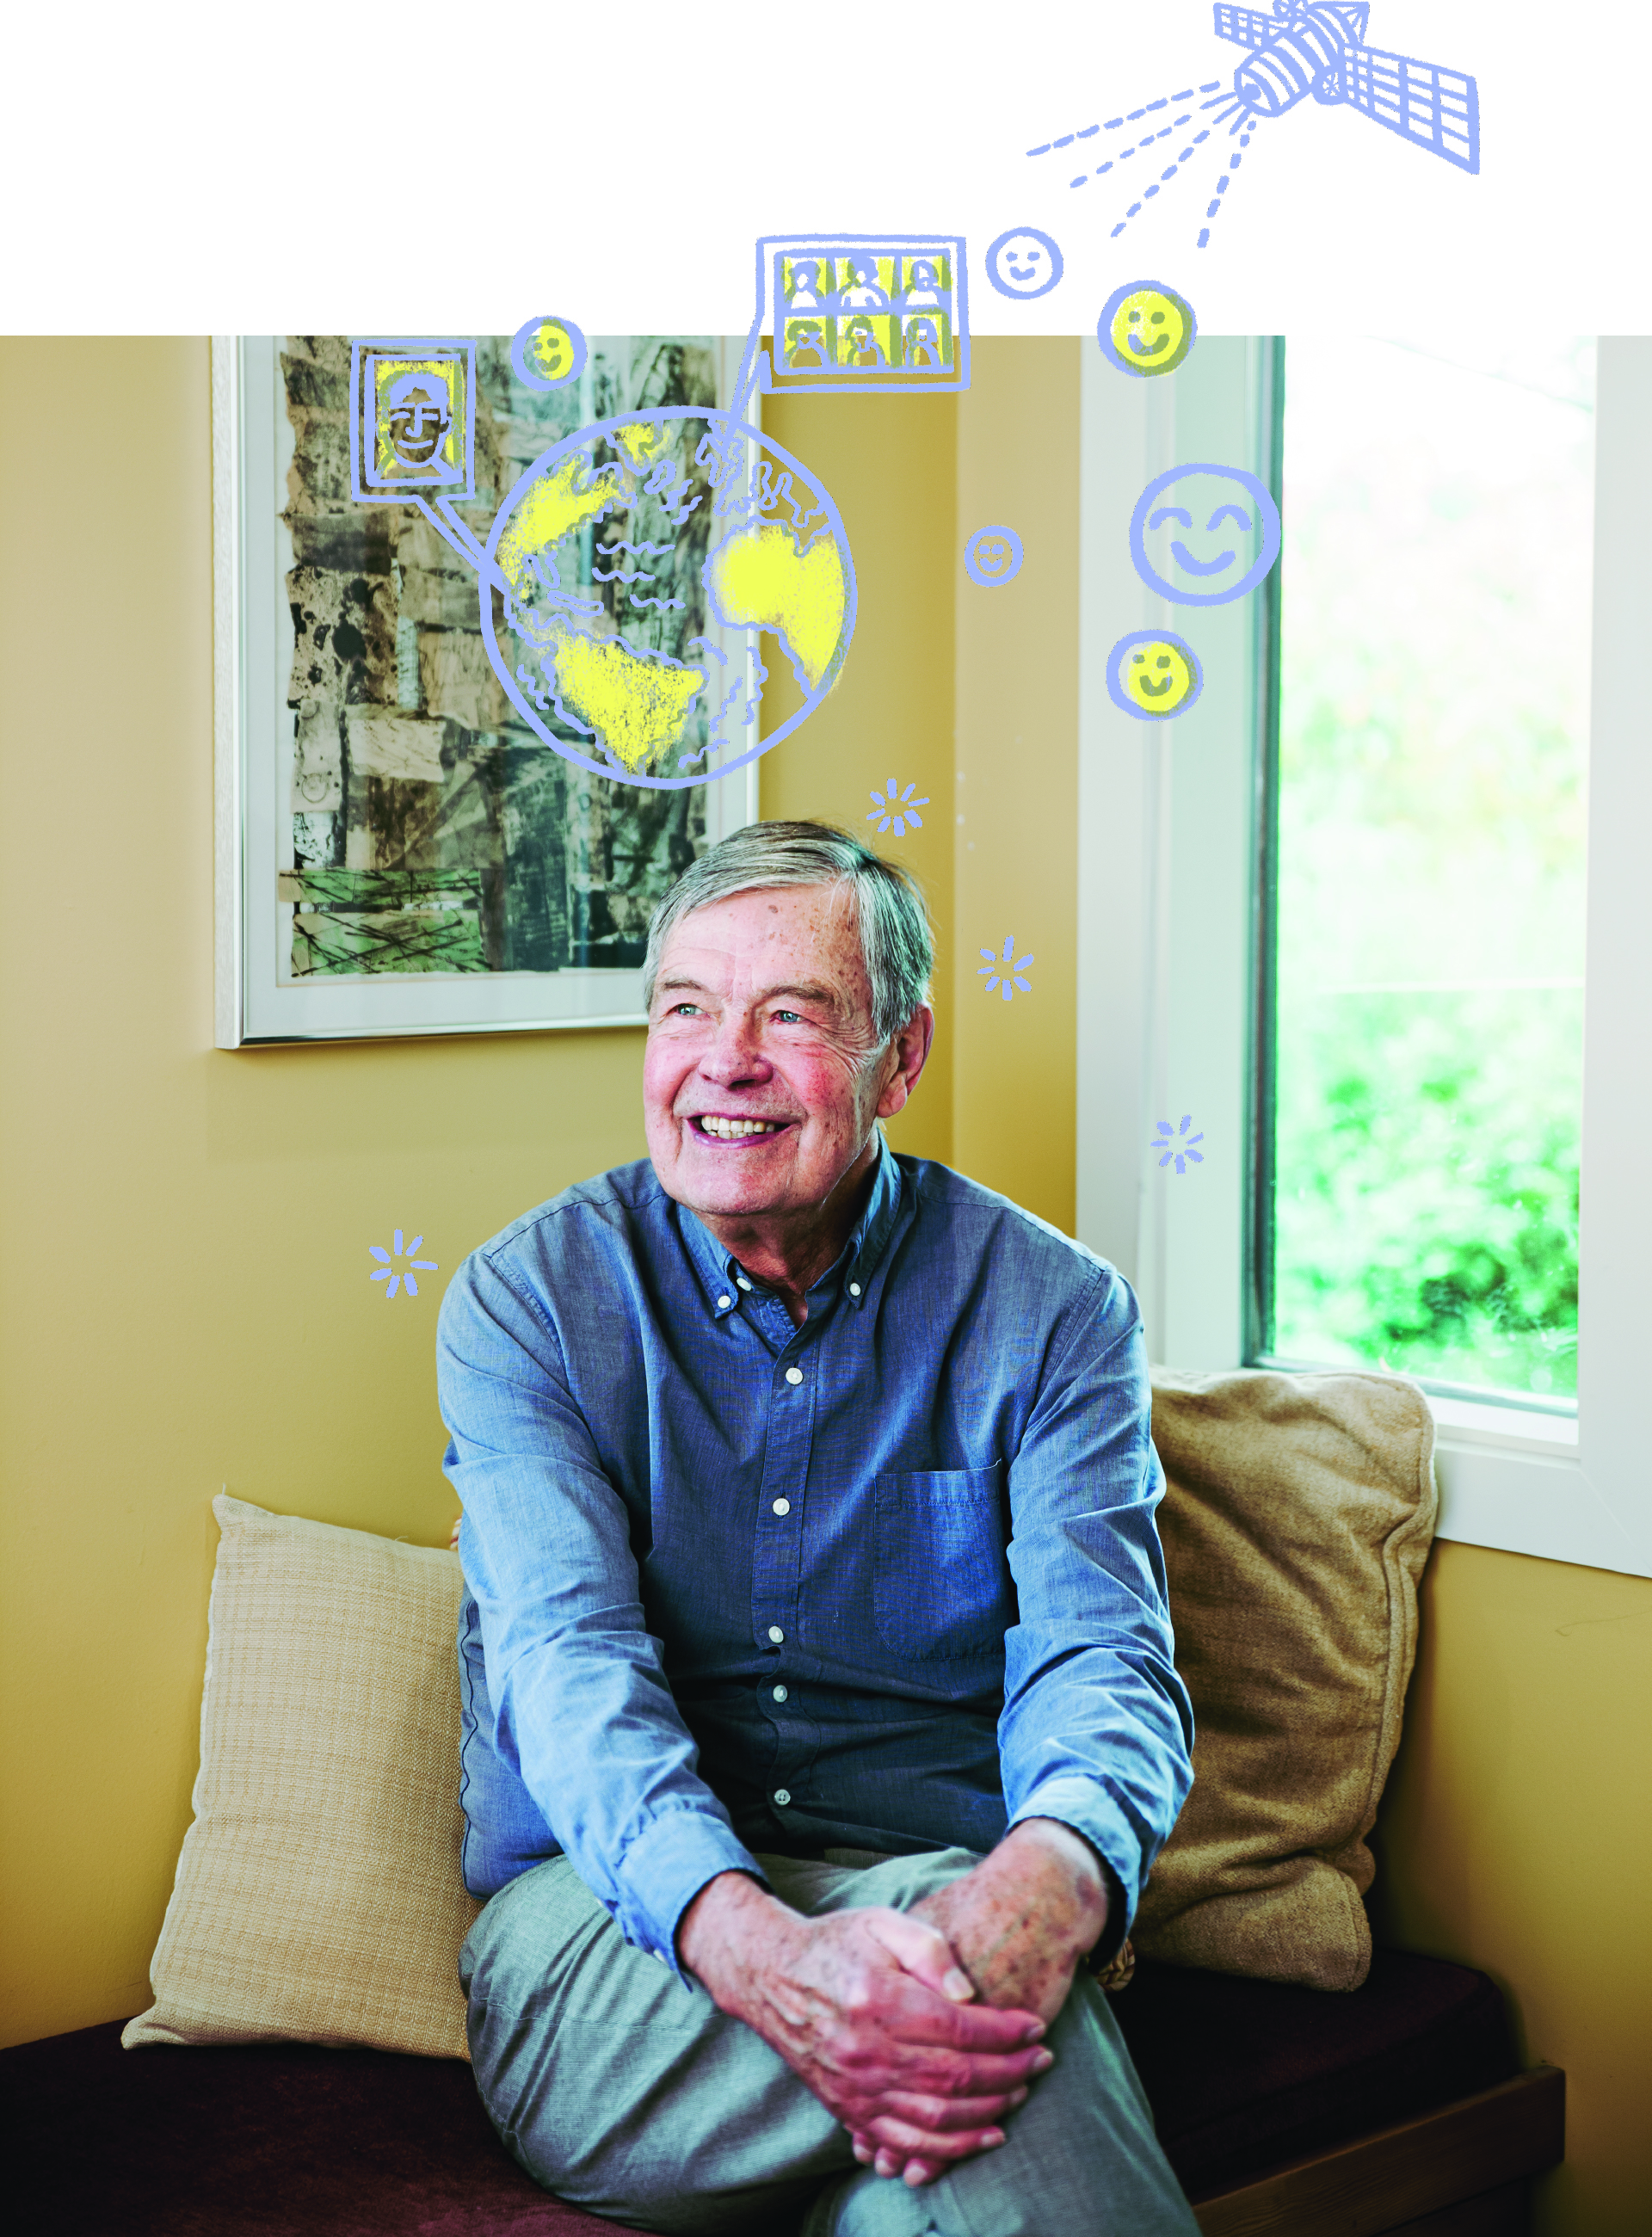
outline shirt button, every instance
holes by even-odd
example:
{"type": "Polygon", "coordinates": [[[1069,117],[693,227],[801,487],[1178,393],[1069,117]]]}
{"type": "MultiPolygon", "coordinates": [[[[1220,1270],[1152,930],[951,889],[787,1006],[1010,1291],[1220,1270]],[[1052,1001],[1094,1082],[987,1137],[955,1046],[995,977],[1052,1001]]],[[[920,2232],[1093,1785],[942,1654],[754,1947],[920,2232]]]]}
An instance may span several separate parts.
{"type": "Polygon", "coordinates": [[[749,1291],[753,1288],[750,1281],[743,1277],[736,1277],[737,1285],[743,1291],[749,1291]]]}
{"type": "Polygon", "coordinates": [[[791,1798],[789,1789],[781,1788],[775,1791],[774,1800],[776,1805],[783,1806],[790,1804],[791,1798]]]}
{"type": "Polygon", "coordinates": [[[785,1370],[785,1380],[793,1386],[800,1384],[803,1379],[803,1371],[795,1366],[785,1370]]]}
{"type": "Polygon", "coordinates": [[[772,1510],[775,1514],[783,1516],[790,1512],[790,1501],[783,1497],[775,1500],[772,1503],[772,1510]]]}
{"type": "Polygon", "coordinates": [[[717,1300],[717,1305],[720,1310],[730,1308],[732,1301],[730,1296],[724,1294],[720,1296],[717,1300]]]}
{"type": "Polygon", "coordinates": [[[772,1698],[778,1702],[783,1702],[788,1697],[788,1688],[782,1683],[774,1686],[772,1690],[772,1698]]]}
{"type": "Polygon", "coordinates": [[[861,1285],[857,1283],[852,1282],[848,1285],[849,1293],[853,1297],[858,1297],[862,1293],[861,1285]]]}
{"type": "Polygon", "coordinates": [[[768,1635],[770,1641],[776,1643],[783,1642],[784,1635],[783,1630],[778,1626],[770,1626],[768,1632],[768,1635]]]}

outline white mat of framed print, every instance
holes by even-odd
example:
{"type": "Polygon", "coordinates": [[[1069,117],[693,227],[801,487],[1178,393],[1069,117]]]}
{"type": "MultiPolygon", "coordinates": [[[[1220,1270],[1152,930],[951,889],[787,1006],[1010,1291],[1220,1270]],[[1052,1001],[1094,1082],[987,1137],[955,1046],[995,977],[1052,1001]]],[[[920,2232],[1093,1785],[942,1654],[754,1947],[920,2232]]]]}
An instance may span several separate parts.
{"type": "Polygon", "coordinates": [[[707,511],[690,502],[704,413],[728,408],[740,346],[716,337],[578,337],[523,338],[240,338],[214,343],[217,1046],[642,1023],[641,960],[653,903],[697,853],[755,817],[762,670],[754,632],[718,627],[702,583],[707,511]],[[629,501],[595,508],[585,498],[604,473],[629,501]],[[558,511],[553,538],[525,515],[558,511]]]}

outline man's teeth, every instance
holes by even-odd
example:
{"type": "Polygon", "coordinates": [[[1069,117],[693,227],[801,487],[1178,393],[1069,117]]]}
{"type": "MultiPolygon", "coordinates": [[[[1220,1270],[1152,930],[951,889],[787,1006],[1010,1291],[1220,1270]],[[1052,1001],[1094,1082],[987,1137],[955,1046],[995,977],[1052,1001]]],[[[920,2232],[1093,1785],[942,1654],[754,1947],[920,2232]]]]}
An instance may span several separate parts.
{"type": "Polygon", "coordinates": [[[709,1115],[701,1117],[700,1124],[703,1131],[717,1138],[728,1139],[777,1131],[777,1123],[752,1119],[740,1119],[709,1115]]]}

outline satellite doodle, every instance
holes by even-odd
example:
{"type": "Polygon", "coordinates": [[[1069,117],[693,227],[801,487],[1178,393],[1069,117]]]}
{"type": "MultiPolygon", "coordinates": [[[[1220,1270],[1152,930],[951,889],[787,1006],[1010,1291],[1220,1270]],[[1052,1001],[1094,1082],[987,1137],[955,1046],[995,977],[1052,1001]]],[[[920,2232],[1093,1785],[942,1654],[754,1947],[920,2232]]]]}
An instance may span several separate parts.
{"type": "Polygon", "coordinates": [[[1219,79],[1179,89],[1116,116],[1061,135],[1025,151],[1037,159],[1116,131],[1199,96],[1213,96],[1127,146],[1100,140],[1104,159],[1068,180],[1074,190],[1110,174],[1214,110],[1111,229],[1113,239],[1153,200],[1223,124],[1239,145],[1217,178],[1196,245],[1204,248],[1258,126],[1285,115],[1309,95],[1324,106],[1345,105],[1470,174],[1479,172],[1479,104],[1477,81],[1464,72],[1370,46],[1365,41],[1371,11],[1367,0],[1273,0],[1272,13],[1219,3],[1213,7],[1214,36],[1252,50],[1225,90],[1219,79]]]}

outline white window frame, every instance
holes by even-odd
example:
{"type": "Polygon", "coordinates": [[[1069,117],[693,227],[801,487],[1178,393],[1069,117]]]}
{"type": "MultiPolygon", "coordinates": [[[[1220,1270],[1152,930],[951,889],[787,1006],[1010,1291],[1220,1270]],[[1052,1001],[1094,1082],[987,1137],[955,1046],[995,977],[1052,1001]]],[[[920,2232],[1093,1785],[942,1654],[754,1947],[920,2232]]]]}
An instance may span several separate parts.
{"type": "MultiPolygon", "coordinates": [[[[1267,343],[1207,335],[1171,380],[1130,380],[1087,350],[1081,379],[1077,1233],[1130,1278],[1142,1302],[1151,1358],[1188,1372],[1226,1370],[1243,1363],[1261,769],[1259,593],[1226,608],[1175,609],[1147,591],[1130,563],[1127,523],[1145,482],[1172,463],[1218,460],[1258,469],[1270,409],[1267,343]],[[1173,723],[1140,723],[1116,709],[1106,688],[1108,650],[1130,629],[1175,629],[1199,650],[1207,680],[1199,705],[1173,723]],[[1204,1165],[1177,1176],[1149,1146],[1158,1121],[1186,1114],[1203,1134],[1204,1165]]],[[[1647,649],[1652,629],[1652,339],[1602,338],[1598,357],[1577,1416],[1434,1396],[1442,1537],[1629,1574],[1652,1574],[1652,1476],[1640,1381],[1652,1343],[1652,1187],[1632,1181],[1652,1105],[1652,725],[1647,649]]]]}

